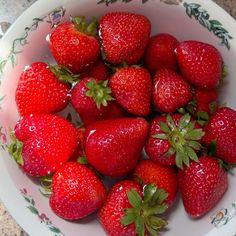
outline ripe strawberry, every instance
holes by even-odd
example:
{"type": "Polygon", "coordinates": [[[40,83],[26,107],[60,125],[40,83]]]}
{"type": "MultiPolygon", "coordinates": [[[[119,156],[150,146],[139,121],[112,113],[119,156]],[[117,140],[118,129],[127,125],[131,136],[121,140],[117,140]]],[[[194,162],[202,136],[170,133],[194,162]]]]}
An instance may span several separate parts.
{"type": "Polygon", "coordinates": [[[171,167],[167,166],[163,166],[153,162],[154,161],[148,160],[141,160],[135,168],[133,175],[136,179],[144,185],[153,183],[154,184],[159,188],[164,189],[168,194],[168,195],[165,201],[168,204],[172,203],[176,196],[177,192],[177,173],[175,169],[171,167]]]}
{"type": "Polygon", "coordinates": [[[179,43],[177,39],[173,36],[172,35],[163,33],[164,34],[158,34],[151,37],[148,44],[145,55],[145,59],[144,57],[146,67],[151,71],[154,72],[160,69],[168,69],[176,71],[177,69],[177,62],[174,49],[175,50],[179,43]]]}
{"type": "Polygon", "coordinates": [[[60,75],[56,72],[54,68],[49,66],[43,62],[34,62],[25,69],[22,73],[18,82],[15,94],[15,99],[19,112],[21,116],[34,113],[54,113],[59,111],[66,107],[69,101],[68,93],[70,89],[70,85],[60,80],[60,75]]]}
{"type": "Polygon", "coordinates": [[[145,142],[148,132],[149,127],[147,122],[142,118],[118,118],[114,119],[99,121],[92,124],[86,129],[85,136],[85,152],[88,162],[96,169],[100,172],[105,175],[112,176],[119,176],[125,174],[135,167],[145,142]]]}
{"type": "Polygon", "coordinates": [[[125,62],[130,65],[135,64],[140,60],[143,54],[149,39],[150,31],[151,26],[149,20],[145,16],[137,14],[125,12],[110,12],[101,17],[99,24],[99,31],[106,60],[111,63],[115,64],[119,64],[125,62]]]}
{"type": "Polygon", "coordinates": [[[216,48],[211,45],[205,43],[191,40],[193,41],[185,41],[180,43],[176,50],[176,53],[179,66],[184,77],[190,82],[196,86],[202,88],[208,89],[216,87],[221,77],[222,71],[222,67],[223,63],[222,58],[219,52],[216,48]]]}
{"type": "Polygon", "coordinates": [[[145,116],[149,114],[150,108],[151,97],[152,81],[149,73],[145,68],[139,67],[131,66],[133,67],[127,67],[119,69],[113,74],[109,80],[109,85],[112,91],[112,93],[115,98],[120,105],[129,112],[136,115],[145,116]]]}
{"type": "Polygon", "coordinates": [[[70,157],[76,149],[78,142],[78,136],[76,128],[66,120],[63,118],[55,115],[47,114],[36,114],[24,116],[20,119],[15,127],[15,137],[9,149],[10,153],[26,173],[32,176],[42,176],[49,175],[61,167],[70,157]]]}
{"type": "Polygon", "coordinates": [[[96,25],[95,21],[93,21],[87,25],[84,20],[84,17],[78,17],[72,17],[72,22],[65,22],[61,23],[54,29],[50,35],[49,40],[49,48],[53,56],[58,64],[67,66],[73,73],[77,74],[94,64],[99,58],[100,52],[100,45],[98,39],[94,36],[95,32],[96,25]]]}
{"type": "Polygon", "coordinates": [[[101,208],[104,202],[106,197],[106,192],[105,188],[103,184],[93,171],[90,170],[87,166],[74,162],[68,162],[54,174],[52,178],[52,194],[50,197],[49,201],[51,209],[59,216],[64,219],[71,220],[75,220],[83,218],[101,208]]]}
{"type": "Polygon", "coordinates": [[[216,142],[216,146],[215,155],[219,158],[230,164],[236,164],[236,135],[235,137],[236,131],[236,111],[230,108],[226,107],[222,107],[222,108],[217,109],[217,111],[211,116],[209,121],[204,130],[205,131],[205,135],[203,138],[203,142],[207,145],[209,145],[212,141],[216,142]]]}
{"type": "Polygon", "coordinates": [[[155,108],[162,112],[168,113],[170,112],[174,112],[178,109],[186,105],[192,98],[191,87],[181,76],[174,72],[170,70],[164,69],[157,71],[154,78],[153,93],[153,101],[155,108]]]}
{"type": "Polygon", "coordinates": [[[166,221],[158,217],[157,214],[161,214],[164,213],[168,206],[163,203],[167,195],[164,190],[158,189],[153,185],[147,185],[144,190],[144,196],[142,196],[142,189],[139,184],[134,181],[130,180],[124,180],[114,184],[110,190],[108,194],[106,202],[100,210],[98,216],[100,222],[105,230],[107,235],[112,236],[137,236],[146,236],[148,231],[152,235],[157,235],[157,231],[162,227],[168,223],[166,221]]]}
{"type": "Polygon", "coordinates": [[[80,77],[83,78],[95,78],[99,80],[106,80],[109,74],[108,69],[104,63],[105,62],[100,61],[96,63],[93,67],[88,70],[90,71],[81,74],[80,77]]]}
{"type": "Polygon", "coordinates": [[[71,101],[72,105],[79,114],[81,119],[85,126],[88,126],[89,124],[102,119],[112,118],[124,116],[124,112],[122,108],[118,105],[110,95],[111,89],[107,85],[108,81],[99,80],[91,78],[85,78],[77,83],[73,88],[71,94],[71,101]]]}
{"type": "Polygon", "coordinates": [[[145,150],[149,158],[155,162],[162,165],[172,165],[176,164],[178,168],[183,168],[183,164],[189,166],[189,159],[196,161],[198,160],[197,156],[195,152],[196,151],[200,150],[201,146],[199,142],[204,134],[201,128],[197,128],[195,121],[191,121],[191,117],[188,113],[182,116],[179,114],[175,114],[171,115],[163,116],[158,116],[152,120],[150,133],[145,148],[145,150]]]}
{"type": "Polygon", "coordinates": [[[184,168],[183,170],[179,170],[178,174],[178,178],[179,186],[184,206],[186,211],[190,216],[194,217],[198,217],[202,216],[215,206],[218,201],[220,200],[227,189],[228,185],[227,173],[219,164],[216,160],[211,157],[200,157],[198,162],[191,162],[189,166],[184,168]]]}

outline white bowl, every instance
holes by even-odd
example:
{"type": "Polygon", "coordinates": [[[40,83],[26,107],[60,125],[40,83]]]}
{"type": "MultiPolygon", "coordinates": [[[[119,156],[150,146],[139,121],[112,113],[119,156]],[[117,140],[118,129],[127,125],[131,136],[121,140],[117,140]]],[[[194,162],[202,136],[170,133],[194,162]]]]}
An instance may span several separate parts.
{"type": "MultiPolygon", "coordinates": [[[[24,13],[13,25],[1,41],[0,48],[0,69],[1,73],[0,82],[0,143],[3,149],[0,153],[0,197],[16,220],[30,235],[49,236],[59,236],[63,235],[72,236],[85,235],[102,236],[106,234],[96,220],[89,222],[70,222],[62,220],[50,210],[47,199],[40,194],[38,185],[22,172],[4,149],[9,141],[9,129],[19,119],[14,99],[14,94],[18,78],[24,67],[34,61],[42,60],[48,62],[53,62],[48,49],[46,38],[54,24],[68,19],[72,15],[99,16],[109,11],[130,11],[146,15],[152,21],[152,33],[167,32],[176,36],[179,40],[194,39],[203,41],[212,44],[219,49],[228,68],[229,74],[221,94],[221,99],[236,110],[236,95],[235,91],[236,83],[235,77],[236,73],[236,22],[224,11],[211,1],[199,0],[122,0],[117,0],[107,6],[104,2],[97,4],[98,1],[79,0],[39,0],[24,13]]],[[[235,235],[236,223],[235,189],[236,181],[235,177],[230,176],[229,189],[221,201],[207,214],[203,218],[196,220],[190,219],[184,211],[182,203],[178,202],[173,208],[173,212],[168,217],[168,230],[161,235],[178,236],[200,236],[204,235],[231,236],[235,235]],[[218,212],[224,213],[220,219],[218,212]]]]}

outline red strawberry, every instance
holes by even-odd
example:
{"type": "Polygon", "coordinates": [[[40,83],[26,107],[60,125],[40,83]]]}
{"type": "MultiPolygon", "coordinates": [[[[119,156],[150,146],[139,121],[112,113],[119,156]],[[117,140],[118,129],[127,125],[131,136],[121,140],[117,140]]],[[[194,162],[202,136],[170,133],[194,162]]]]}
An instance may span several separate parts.
{"type": "Polygon", "coordinates": [[[177,62],[174,50],[178,45],[179,43],[177,39],[173,36],[169,34],[166,34],[162,33],[164,34],[159,34],[151,37],[148,44],[145,55],[145,64],[148,69],[153,72],[157,71],[159,69],[166,69],[177,70],[177,62]]]}
{"type": "Polygon", "coordinates": [[[179,114],[174,114],[172,115],[162,116],[158,116],[152,120],[150,133],[145,148],[145,150],[149,158],[155,162],[164,165],[172,165],[176,164],[178,168],[182,168],[184,164],[188,166],[189,164],[189,159],[197,161],[197,156],[195,152],[196,151],[200,150],[201,146],[199,142],[204,134],[201,128],[195,128],[197,127],[194,121],[191,121],[191,117],[188,113],[182,116],[179,114]]]}
{"type": "Polygon", "coordinates": [[[64,219],[71,220],[75,220],[83,218],[94,212],[101,207],[105,201],[106,195],[106,191],[104,185],[96,175],[95,173],[90,170],[87,166],[74,162],[68,162],[53,175],[52,180],[52,194],[50,197],[49,201],[51,209],[59,216],[64,219]]]}
{"type": "Polygon", "coordinates": [[[77,130],[68,121],[61,117],[49,114],[36,114],[22,117],[17,124],[15,128],[15,132],[16,138],[10,146],[10,152],[15,159],[26,173],[32,176],[42,176],[49,175],[61,167],[70,157],[76,149],[78,142],[78,137],[77,130]]]}
{"type": "Polygon", "coordinates": [[[52,54],[58,64],[67,66],[74,74],[78,73],[84,70],[88,67],[92,65],[99,59],[100,51],[100,45],[98,39],[94,36],[94,32],[96,27],[95,21],[93,21],[87,26],[84,20],[84,17],[74,17],[71,22],[64,22],[58,25],[52,32],[49,39],[49,47],[52,54]]]}
{"type": "Polygon", "coordinates": [[[163,166],[153,162],[154,161],[148,160],[141,160],[135,168],[134,173],[133,171],[133,176],[144,185],[153,183],[154,184],[159,188],[164,189],[168,194],[168,195],[165,202],[169,204],[173,201],[176,196],[177,192],[177,173],[175,169],[171,167],[167,166],[163,166]]]}
{"type": "Polygon", "coordinates": [[[85,136],[85,152],[88,162],[96,169],[100,172],[105,175],[112,176],[119,176],[125,174],[135,167],[145,142],[148,132],[149,127],[147,122],[142,118],[118,118],[114,119],[99,121],[92,124],[86,129],[85,136]]]}
{"type": "Polygon", "coordinates": [[[144,190],[144,198],[142,195],[142,189],[139,184],[134,181],[130,180],[124,180],[114,184],[114,185],[110,190],[108,194],[106,202],[100,210],[98,217],[100,222],[105,230],[107,235],[112,236],[132,236],[141,235],[146,236],[148,231],[152,235],[157,235],[157,231],[162,227],[168,223],[166,221],[158,217],[157,214],[161,214],[168,208],[163,202],[167,195],[164,190],[158,189],[153,185],[147,185],[144,190]]]}
{"type": "Polygon", "coordinates": [[[133,67],[127,67],[119,69],[115,72],[109,80],[109,85],[115,98],[120,105],[129,112],[136,115],[145,116],[149,114],[150,108],[151,97],[152,81],[149,73],[145,68],[139,67],[131,66],[133,67]]]}
{"type": "Polygon", "coordinates": [[[153,93],[153,99],[154,105],[159,111],[167,113],[171,112],[175,112],[178,109],[186,105],[192,98],[191,87],[181,76],[174,72],[170,70],[164,69],[157,71],[154,78],[153,93]]]}
{"type": "Polygon", "coordinates": [[[198,217],[202,216],[215,206],[218,201],[220,200],[227,189],[228,185],[227,173],[219,164],[216,160],[211,157],[200,157],[198,162],[191,162],[189,167],[185,167],[183,170],[179,170],[178,174],[178,178],[179,186],[184,206],[186,211],[190,216],[194,217],[198,217]]]}
{"type": "Polygon", "coordinates": [[[106,80],[108,76],[109,72],[108,74],[108,69],[104,63],[105,62],[100,61],[96,63],[93,67],[88,70],[90,71],[81,74],[80,77],[83,78],[95,78],[99,80],[106,80]]]}
{"type": "Polygon", "coordinates": [[[108,81],[99,80],[91,78],[85,78],[77,83],[73,88],[71,94],[71,101],[72,105],[79,114],[81,119],[85,126],[98,120],[110,118],[120,117],[124,115],[124,111],[114,100],[110,95],[111,89],[107,85],[108,81]]]}
{"type": "Polygon", "coordinates": [[[150,31],[151,26],[149,20],[145,16],[137,14],[125,12],[110,12],[101,17],[99,24],[99,31],[106,60],[111,63],[115,64],[119,64],[125,62],[130,65],[137,63],[141,58],[143,54],[149,39],[150,31]]]}
{"type": "Polygon", "coordinates": [[[54,113],[59,111],[66,107],[69,100],[68,94],[70,89],[69,84],[58,80],[60,76],[55,73],[54,75],[55,70],[53,68],[42,62],[34,62],[25,69],[21,75],[16,88],[15,99],[20,115],[25,115],[33,113],[54,113]]]}
{"type": "Polygon", "coordinates": [[[222,71],[222,67],[223,63],[222,58],[219,52],[216,48],[211,45],[205,43],[191,40],[193,41],[185,41],[180,43],[176,50],[176,53],[179,66],[184,77],[190,82],[196,86],[199,87],[208,89],[216,87],[221,77],[222,71]]]}
{"type": "Polygon", "coordinates": [[[223,108],[220,108],[211,116],[209,121],[204,130],[205,131],[205,135],[203,138],[203,142],[207,145],[209,145],[212,141],[216,142],[216,150],[215,155],[219,158],[230,164],[236,164],[236,135],[235,137],[236,131],[236,111],[230,108],[226,107],[221,107],[223,108]]]}

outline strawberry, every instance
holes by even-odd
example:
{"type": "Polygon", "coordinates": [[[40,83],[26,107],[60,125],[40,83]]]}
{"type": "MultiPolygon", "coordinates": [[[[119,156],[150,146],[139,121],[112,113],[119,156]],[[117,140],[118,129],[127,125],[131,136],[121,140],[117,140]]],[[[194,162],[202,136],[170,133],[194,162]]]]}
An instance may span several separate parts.
{"type": "Polygon", "coordinates": [[[50,197],[49,201],[51,209],[59,216],[64,219],[71,220],[75,220],[83,218],[94,212],[101,207],[105,201],[106,196],[106,192],[105,188],[103,184],[93,171],[90,170],[87,166],[74,162],[68,162],[54,174],[52,178],[52,194],[50,197]]]}
{"type": "Polygon", "coordinates": [[[227,189],[228,185],[227,173],[219,164],[216,160],[211,157],[203,156],[199,158],[199,162],[191,162],[189,166],[184,168],[183,170],[179,170],[178,174],[178,178],[179,186],[184,206],[187,213],[192,217],[201,217],[215,206],[218,201],[220,200],[227,189]]]}
{"type": "Polygon", "coordinates": [[[107,85],[108,81],[99,80],[91,78],[85,78],[77,83],[73,88],[71,92],[71,104],[79,114],[81,119],[85,126],[88,126],[89,124],[101,119],[120,117],[124,115],[124,111],[114,100],[111,96],[111,89],[107,85]]]}
{"type": "Polygon", "coordinates": [[[136,115],[145,116],[149,114],[150,108],[151,97],[152,81],[149,72],[145,68],[133,66],[131,67],[127,67],[119,69],[113,74],[109,80],[109,85],[112,91],[112,93],[115,98],[120,105],[129,112],[136,115]]]}
{"type": "Polygon", "coordinates": [[[200,141],[204,134],[201,128],[197,128],[195,121],[191,121],[191,117],[188,113],[182,116],[179,114],[174,114],[172,115],[162,116],[158,116],[152,120],[151,124],[151,128],[150,132],[149,137],[145,146],[145,150],[149,158],[155,162],[162,165],[174,165],[176,164],[178,168],[183,168],[183,164],[189,166],[189,159],[196,161],[198,160],[195,152],[200,150],[201,146],[200,141]]]}
{"type": "Polygon", "coordinates": [[[176,71],[177,69],[177,62],[174,49],[178,46],[179,43],[177,39],[173,36],[169,34],[163,33],[164,34],[159,34],[152,36],[149,40],[144,59],[146,67],[151,71],[154,72],[160,69],[168,69],[176,71]]]}
{"type": "Polygon", "coordinates": [[[85,153],[88,161],[92,166],[104,175],[113,176],[119,176],[125,174],[135,167],[145,142],[148,132],[149,127],[147,122],[142,118],[118,118],[114,119],[111,119],[100,121],[93,123],[86,129],[85,134],[85,141],[84,145],[85,149],[85,153]]]}
{"type": "Polygon", "coordinates": [[[66,120],[63,118],[55,115],[47,114],[36,114],[32,115],[27,115],[22,117],[15,126],[15,136],[12,144],[10,145],[9,152],[27,174],[33,176],[42,176],[49,175],[61,167],[70,157],[76,149],[78,142],[78,136],[76,128],[66,120]]]}
{"type": "Polygon", "coordinates": [[[93,67],[88,70],[90,71],[81,74],[80,77],[83,78],[95,78],[99,80],[106,80],[109,74],[108,69],[104,62],[100,61],[98,61],[93,67]]]}
{"type": "Polygon", "coordinates": [[[99,59],[100,53],[100,44],[98,39],[94,36],[96,27],[96,23],[94,19],[90,24],[86,25],[84,17],[77,16],[72,18],[72,22],[65,22],[61,23],[57,26],[53,30],[50,35],[49,40],[49,48],[53,56],[58,64],[67,66],[73,73],[77,74],[91,66],[99,59]]]}
{"type": "Polygon", "coordinates": [[[157,71],[154,77],[153,94],[153,102],[156,109],[162,112],[168,113],[169,112],[174,112],[178,109],[184,106],[192,99],[191,86],[179,75],[173,71],[166,69],[162,69],[157,71]]]}
{"type": "Polygon", "coordinates": [[[172,203],[176,196],[177,192],[177,173],[175,169],[171,167],[167,166],[163,166],[153,162],[152,160],[141,160],[137,165],[134,170],[133,174],[134,178],[138,181],[143,185],[154,183],[158,188],[164,189],[168,194],[168,195],[165,201],[168,204],[172,203]]]}
{"type": "MultiPolygon", "coordinates": [[[[68,95],[70,88],[69,84],[62,81],[64,78],[56,72],[55,68],[49,66],[43,62],[35,62],[30,65],[26,67],[22,73],[18,82],[15,94],[15,99],[17,106],[19,112],[21,116],[33,113],[54,113],[59,111],[66,107],[69,101],[68,95]]],[[[66,76],[69,77],[68,73],[66,76]]]]}
{"type": "Polygon", "coordinates": [[[190,40],[192,41],[185,41],[180,43],[176,50],[176,53],[179,66],[184,77],[190,82],[196,86],[202,88],[208,89],[213,88],[217,86],[221,77],[223,61],[219,51],[211,45],[202,42],[196,41],[190,40]]]}
{"type": "Polygon", "coordinates": [[[164,213],[168,206],[164,203],[167,194],[163,189],[158,189],[153,185],[147,185],[144,189],[144,194],[142,194],[142,189],[140,185],[134,181],[130,180],[124,180],[114,184],[110,190],[108,194],[106,202],[100,210],[98,216],[98,218],[104,229],[107,235],[112,236],[143,236],[147,236],[147,231],[152,235],[157,235],[157,231],[161,228],[168,223],[157,215],[164,213]]]}
{"type": "Polygon", "coordinates": [[[119,64],[125,62],[130,65],[135,64],[139,61],[144,53],[146,46],[148,42],[151,27],[150,22],[145,16],[137,14],[126,12],[109,12],[101,17],[99,24],[99,31],[102,43],[105,59],[109,62],[113,64],[119,64]]]}
{"type": "Polygon", "coordinates": [[[210,142],[215,142],[215,155],[219,158],[230,164],[236,164],[236,135],[235,137],[236,129],[236,111],[228,107],[223,107],[218,109],[217,109],[215,113],[211,116],[209,121],[204,130],[205,131],[205,135],[203,139],[204,144],[209,145],[212,143],[210,142]]]}

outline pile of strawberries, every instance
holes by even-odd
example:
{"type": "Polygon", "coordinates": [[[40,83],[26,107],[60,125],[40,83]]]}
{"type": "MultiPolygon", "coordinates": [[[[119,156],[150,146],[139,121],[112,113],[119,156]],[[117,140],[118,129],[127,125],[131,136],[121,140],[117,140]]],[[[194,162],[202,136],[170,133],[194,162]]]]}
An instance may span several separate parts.
{"type": "Polygon", "coordinates": [[[160,34],[150,37],[151,24],[145,16],[126,12],[110,12],[100,17],[98,25],[94,19],[87,25],[83,17],[74,17],[71,22],[61,23],[52,30],[49,39],[49,48],[58,65],[48,65],[43,62],[35,62],[25,68],[18,82],[15,95],[15,100],[21,117],[14,129],[13,143],[9,146],[9,151],[26,174],[46,180],[51,179],[49,204],[52,210],[59,216],[68,220],[82,219],[96,211],[99,220],[108,236],[156,235],[158,230],[168,223],[161,216],[173,203],[179,190],[187,214],[193,217],[201,217],[213,207],[222,197],[227,189],[228,183],[226,169],[236,163],[236,111],[226,107],[219,107],[217,103],[217,89],[225,72],[221,55],[215,47],[199,41],[189,41],[179,42],[174,36],[167,34],[160,34]],[[79,115],[84,126],[77,127],[56,113],[66,108],[69,103],[79,115]],[[103,176],[124,177],[108,189],[103,182],[103,176]],[[141,151],[145,149],[146,155],[141,151]]]}

